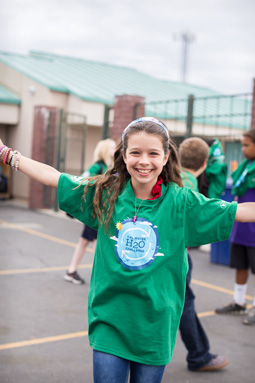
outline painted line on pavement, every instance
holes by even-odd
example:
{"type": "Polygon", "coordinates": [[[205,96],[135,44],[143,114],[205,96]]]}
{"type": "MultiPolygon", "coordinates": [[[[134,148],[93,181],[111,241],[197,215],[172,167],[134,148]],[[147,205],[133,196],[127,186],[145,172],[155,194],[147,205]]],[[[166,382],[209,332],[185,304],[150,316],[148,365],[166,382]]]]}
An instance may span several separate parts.
{"type": "MultiPolygon", "coordinates": [[[[63,239],[61,239],[51,235],[45,234],[35,230],[15,224],[12,224],[7,222],[0,219],[0,224],[11,229],[14,229],[25,232],[29,234],[33,235],[55,242],[68,246],[73,247],[73,248],[76,247],[76,243],[70,242],[72,241],[67,241],[63,239]]],[[[94,251],[92,248],[88,248],[87,251],[94,253],[94,251]]]]}
{"type": "MultiPolygon", "coordinates": [[[[33,346],[41,344],[49,343],[53,342],[60,341],[77,338],[86,336],[88,335],[88,331],[81,331],[83,332],[79,332],[66,334],[55,336],[42,338],[38,338],[30,340],[16,342],[5,344],[0,344],[0,351],[10,349],[14,349],[29,346],[33,346]]],[[[217,314],[213,311],[206,311],[208,312],[204,312],[197,314],[199,318],[201,318],[215,315],[217,314]]],[[[248,304],[247,308],[251,308],[253,306],[248,304]]]]}
{"type": "Polygon", "coordinates": [[[200,318],[211,316],[216,315],[215,311],[206,311],[208,312],[199,313],[196,315],[200,318]]]}
{"type": "Polygon", "coordinates": [[[79,332],[50,337],[40,338],[29,340],[4,344],[0,344],[0,350],[4,350],[18,348],[22,347],[35,345],[53,342],[65,340],[70,339],[87,336],[88,335],[88,331],[81,331],[83,332],[79,332]]]}
{"type": "MultiPolygon", "coordinates": [[[[0,344],[0,350],[12,349],[17,348],[59,341],[70,339],[87,336],[89,331],[79,332],[73,333],[50,337],[40,338],[29,340],[4,344],[0,344]]],[[[11,224],[7,222],[0,219],[0,224],[11,229],[14,229],[22,231],[32,235],[72,247],[76,247],[76,243],[68,241],[27,228],[19,225],[11,224]]],[[[40,268],[5,270],[1,270],[0,275],[5,275],[26,273],[43,272],[66,270],[67,266],[62,266],[60,267],[48,267],[40,268]]],[[[191,283],[217,291],[225,293],[233,296],[233,291],[229,289],[224,288],[198,280],[192,279],[191,283]]],[[[197,316],[201,318],[215,315],[215,311],[206,311],[208,312],[199,313],[197,316]]],[[[92,266],[90,263],[85,265],[80,265],[79,268],[91,268],[92,266]]],[[[253,297],[246,295],[246,300],[253,300],[253,297]]],[[[94,253],[94,249],[88,247],[87,251],[94,253]]]]}
{"type": "MultiPolygon", "coordinates": [[[[10,275],[14,274],[33,273],[45,272],[56,271],[60,271],[65,270],[69,267],[67,266],[58,266],[56,267],[49,267],[22,269],[20,269],[0,270],[0,275],[10,275]]],[[[211,284],[201,281],[193,279],[192,278],[191,283],[199,286],[208,288],[212,290],[218,291],[233,296],[233,291],[222,287],[211,284]]],[[[92,268],[92,264],[87,264],[83,265],[80,265],[79,268],[84,269],[92,268]]],[[[245,295],[246,299],[252,301],[253,297],[249,295],[245,295]]]]}
{"type": "MultiPolygon", "coordinates": [[[[191,283],[192,283],[196,285],[204,287],[221,292],[234,296],[233,295],[234,292],[232,290],[221,287],[211,284],[201,281],[193,279],[192,278],[191,283]]],[[[253,297],[248,295],[245,295],[245,298],[248,300],[253,300],[253,297]]]]}
{"type": "MultiPolygon", "coordinates": [[[[11,224],[5,221],[0,219],[0,224],[7,227],[18,230],[23,231],[36,236],[46,239],[69,246],[74,247],[77,245],[75,243],[58,238],[54,236],[48,235],[26,227],[23,227],[19,225],[11,224]]],[[[25,273],[36,272],[43,272],[60,270],[64,270],[67,268],[63,266],[64,267],[40,268],[29,269],[11,270],[6,270],[0,271],[0,275],[25,273]]],[[[233,291],[228,289],[217,286],[204,282],[192,279],[192,283],[200,286],[205,287],[228,294],[233,295],[233,291]]],[[[80,268],[84,268],[91,267],[91,265],[81,265],[80,268]]],[[[91,248],[85,250],[92,253],[95,251],[91,248]]],[[[251,296],[246,295],[246,299],[253,300],[251,296]]]]}
{"type": "MultiPolygon", "coordinates": [[[[33,273],[47,272],[54,271],[58,271],[67,270],[68,268],[68,266],[59,266],[57,267],[46,267],[38,268],[20,269],[1,270],[0,271],[0,275],[10,275],[14,274],[33,273]]],[[[92,264],[87,264],[83,265],[79,265],[79,269],[85,269],[92,268],[92,264]]]]}

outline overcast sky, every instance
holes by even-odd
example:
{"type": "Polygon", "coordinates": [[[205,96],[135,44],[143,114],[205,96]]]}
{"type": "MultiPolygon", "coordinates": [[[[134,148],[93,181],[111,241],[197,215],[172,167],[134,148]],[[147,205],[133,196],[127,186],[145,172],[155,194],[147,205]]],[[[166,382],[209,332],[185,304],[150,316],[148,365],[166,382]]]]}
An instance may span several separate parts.
{"type": "Polygon", "coordinates": [[[29,50],[38,50],[131,67],[157,77],[177,81],[182,80],[182,47],[181,34],[188,32],[196,38],[188,46],[186,81],[191,84],[205,86],[227,94],[247,92],[252,92],[253,79],[255,75],[255,0],[250,0],[0,0],[0,51],[28,54],[29,50]]]}

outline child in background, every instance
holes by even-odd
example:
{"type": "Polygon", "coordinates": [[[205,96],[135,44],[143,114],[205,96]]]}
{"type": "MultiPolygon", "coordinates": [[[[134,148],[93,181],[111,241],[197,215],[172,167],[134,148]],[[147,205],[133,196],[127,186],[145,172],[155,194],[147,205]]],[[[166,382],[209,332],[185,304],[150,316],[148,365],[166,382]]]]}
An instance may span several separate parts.
{"type": "MultiPolygon", "coordinates": [[[[185,302],[179,328],[182,339],[188,351],[187,359],[188,365],[188,369],[192,371],[213,371],[218,370],[224,367],[228,364],[228,358],[220,355],[214,355],[209,352],[210,348],[209,341],[200,321],[196,314],[194,302],[195,296],[190,286],[192,270],[192,260],[188,251],[187,250],[189,268],[186,279],[186,283],[185,302]]],[[[196,137],[185,139],[180,145],[179,150],[180,161],[182,168],[182,172],[181,174],[184,186],[191,188],[193,191],[198,192],[198,183],[197,178],[206,169],[209,153],[209,145],[203,140],[196,137]]]]}
{"type": "MultiPolygon", "coordinates": [[[[219,314],[246,314],[246,309],[245,296],[247,287],[247,283],[249,275],[249,267],[251,270],[252,274],[255,274],[255,223],[241,223],[239,222],[234,224],[230,240],[231,241],[230,258],[230,267],[231,267],[236,269],[233,302],[225,306],[214,310],[219,314]]],[[[232,192],[237,198],[238,203],[251,202],[255,202],[255,130],[253,129],[243,133],[242,144],[242,148],[243,156],[246,158],[232,174],[233,184],[232,192]]],[[[247,325],[255,325],[255,288],[254,290],[254,295],[253,306],[248,313],[248,316],[244,319],[243,323],[247,325]]]]}
{"type": "Polygon", "coordinates": [[[237,204],[215,199],[208,199],[188,188],[183,187],[180,172],[178,154],[165,125],[160,121],[150,117],[143,117],[132,122],[123,130],[122,139],[115,152],[113,167],[104,174],[93,177],[84,182],[82,178],[59,173],[56,169],[25,157],[4,146],[0,139],[0,159],[41,183],[57,188],[60,208],[98,231],[98,235],[90,284],[88,302],[89,342],[93,349],[94,383],[126,383],[129,375],[131,383],[160,383],[167,363],[171,361],[184,302],[186,281],[186,275],[188,270],[187,247],[196,246],[229,238],[234,221],[255,221],[255,203],[237,204]]]}
{"type": "Polygon", "coordinates": [[[209,198],[220,198],[226,189],[227,173],[227,166],[225,162],[225,157],[222,148],[221,142],[216,138],[212,139],[205,139],[205,141],[209,146],[209,157],[207,165],[205,171],[198,176],[198,188],[199,192],[209,198]]]}
{"type": "MultiPolygon", "coordinates": [[[[79,265],[84,255],[89,242],[93,242],[95,247],[97,236],[97,231],[93,229],[86,225],[84,225],[84,228],[80,238],[76,246],[71,262],[64,278],[67,281],[71,282],[75,284],[83,284],[86,282],[80,276],[77,271],[79,265]]],[[[86,178],[93,176],[105,173],[106,170],[113,165],[113,157],[116,146],[116,142],[110,139],[106,139],[98,142],[95,148],[93,158],[94,163],[90,168],[80,176],[86,178]]]]}

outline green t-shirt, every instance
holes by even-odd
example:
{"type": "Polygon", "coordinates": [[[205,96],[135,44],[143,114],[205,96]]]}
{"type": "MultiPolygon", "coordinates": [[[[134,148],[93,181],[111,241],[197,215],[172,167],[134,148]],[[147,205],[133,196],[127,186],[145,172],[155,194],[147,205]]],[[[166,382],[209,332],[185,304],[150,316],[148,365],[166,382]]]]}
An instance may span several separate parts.
{"type": "Polygon", "coordinates": [[[88,168],[81,176],[82,177],[86,178],[101,174],[105,173],[107,171],[107,167],[104,161],[97,161],[88,168]]]}
{"type": "Polygon", "coordinates": [[[182,170],[181,175],[184,186],[185,186],[189,188],[194,191],[199,192],[198,183],[197,178],[192,174],[190,172],[183,169],[182,170]]]}
{"type": "Polygon", "coordinates": [[[225,162],[225,157],[223,153],[221,144],[218,139],[214,139],[213,143],[209,149],[209,157],[207,165],[205,172],[207,176],[209,184],[208,191],[208,198],[220,198],[225,190],[227,177],[227,166],[225,162]]]}
{"type": "Polygon", "coordinates": [[[248,189],[252,189],[255,188],[255,160],[251,161],[252,160],[245,159],[231,175],[233,181],[232,194],[236,195],[239,197],[243,196],[246,193],[248,189]]]}
{"type": "MultiPolygon", "coordinates": [[[[116,201],[108,232],[92,218],[91,207],[94,187],[90,189],[81,207],[82,187],[74,189],[81,182],[81,178],[62,174],[59,181],[58,194],[60,208],[93,228],[98,230],[98,234],[88,298],[89,342],[93,349],[119,356],[128,360],[151,365],[165,365],[171,361],[184,302],[186,277],[188,266],[187,261],[186,248],[228,239],[230,235],[236,211],[236,203],[229,203],[219,200],[211,200],[187,188],[181,188],[173,183],[162,185],[162,192],[160,198],[153,200],[145,200],[140,207],[136,222],[131,221],[135,210],[135,196],[129,180],[116,201]]],[[[143,201],[137,198],[137,206],[143,201]]]]}

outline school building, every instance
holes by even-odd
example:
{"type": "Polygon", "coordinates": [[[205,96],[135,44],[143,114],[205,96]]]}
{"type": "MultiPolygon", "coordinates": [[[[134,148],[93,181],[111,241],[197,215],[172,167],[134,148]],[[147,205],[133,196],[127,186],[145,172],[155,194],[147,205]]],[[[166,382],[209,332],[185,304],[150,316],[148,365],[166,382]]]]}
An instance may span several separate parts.
{"type": "MultiPolygon", "coordinates": [[[[102,138],[111,137],[117,141],[120,139],[123,128],[134,118],[145,115],[157,117],[164,121],[177,142],[190,135],[198,135],[202,137],[217,137],[222,140],[229,162],[235,155],[240,158],[240,147],[238,142],[243,130],[255,125],[255,103],[252,94],[225,96],[209,88],[156,78],[131,68],[97,62],[36,51],[31,51],[28,55],[0,52],[0,136],[7,145],[20,151],[23,155],[49,164],[65,172],[78,175],[91,164],[93,151],[96,144],[102,138]]],[[[14,197],[28,201],[30,208],[56,207],[56,192],[39,184],[20,173],[11,174],[9,167],[2,166],[1,171],[8,179],[8,187],[4,194],[0,192],[0,198],[14,197]]]]}

